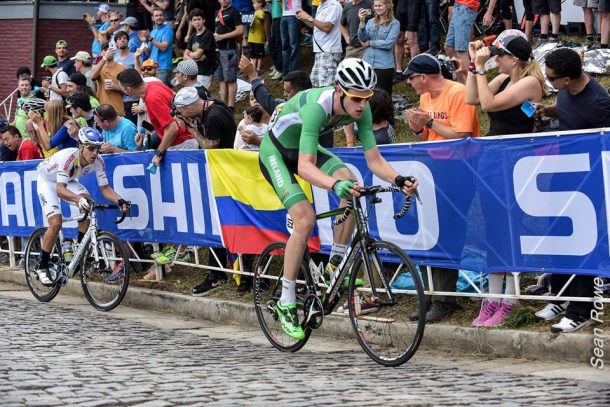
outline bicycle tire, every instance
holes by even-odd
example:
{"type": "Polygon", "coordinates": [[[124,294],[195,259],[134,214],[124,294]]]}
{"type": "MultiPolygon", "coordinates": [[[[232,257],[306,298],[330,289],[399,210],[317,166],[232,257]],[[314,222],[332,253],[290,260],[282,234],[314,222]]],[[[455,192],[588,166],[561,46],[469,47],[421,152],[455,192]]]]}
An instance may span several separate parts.
{"type": "Polygon", "coordinates": [[[374,241],[370,243],[367,251],[359,254],[355,261],[351,273],[348,294],[349,314],[353,329],[362,348],[372,360],[384,366],[398,366],[410,360],[418,349],[424,334],[425,322],[424,304],[425,298],[423,285],[418,273],[410,258],[396,245],[383,241],[374,241]],[[390,290],[384,290],[384,284],[380,278],[372,282],[377,291],[377,298],[365,298],[373,291],[367,287],[368,278],[364,265],[364,255],[369,255],[372,273],[382,272],[390,290]],[[415,294],[398,293],[391,285],[395,278],[403,272],[409,273],[415,286],[415,294]],[[407,324],[409,316],[415,309],[419,309],[419,320],[415,323],[407,324]],[[375,308],[366,309],[361,303],[363,299],[369,304],[376,304],[375,308]],[[361,288],[357,283],[357,279],[364,279],[365,285],[361,288]],[[394,296],[395,300],[391,302],[388,291],[394,296]]]}
{"type": "MultiPolygon", "coordinates": [[[[311,328],[304,328],[304,338],[300,340],[293,339],[284,333],[274,308],[275,302],[280,300],[282,287],[281,280],[283,273],[283,260],[286,244],[282,242],[275,242],[266,247],[259,256],[255,269],[254,284],[254,303],[257,317],[262,330],[265,336],[274,347],[285,352],[295,352],[302,348],[308,340],[311,333],[311,328]]],[[[311,285],[311,279],[305,255],[301,265],[301,271],[298,280],[302,278],[301,273],[305,278],[306,284],[297,284],[297,308],[299,316],[299,321],[303,322],[304,301],[309,293],[311,285]]]]}
{"type": "Polygon", "coordinates": [[[125,246],[117,236],[109,232],[102,232],[97,235],[97,244],[95,248],[92,240],[81,261],[81,284],[86,298],[93,307],[101,311],[109,311],[117,307],[121,302],[126,294],[129,284],[130,268],[125,246]],[[118,273],[123,275],[115,282],[110,282],[109,278],[113,275],[118,273]],[[95,262],[92,250],[98,250],[98,256],[99,260],[95,262]],[[115,266],[122,261],[122,271],[118,271],[114,270],[115,266]],[[113,252],[115,256],[111,256],[113,252]]]}
{"type": "MultiPolygon", "coordinates": [[[[47,228],[43,227],[35,230],[29,239],[25,250],[24,257],[26,281],[31,292],[37,300],[44,302],[48,302],[54,299],[57,295],[61,287],[56,284],[50,286],[46,286],[41,283],[35,270],[38,268],[39,262],[40,252],[42,245],[42,239],[47,228]]],[[[51,253],[50,264],[56,263],[58,266],[61,262],[60,258],[61,248],[59,239],[57,239],[51,253]]]]}

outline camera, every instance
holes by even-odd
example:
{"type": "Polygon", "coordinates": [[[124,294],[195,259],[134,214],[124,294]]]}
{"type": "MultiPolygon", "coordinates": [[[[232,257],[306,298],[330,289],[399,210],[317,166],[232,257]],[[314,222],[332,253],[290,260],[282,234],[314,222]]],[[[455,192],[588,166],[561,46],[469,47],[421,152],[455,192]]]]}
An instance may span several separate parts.
{"type": "Polygon", "coordinates": [[[366,9],[366,15],[370,15],[369,16],[373,14],[373,11],[370,9],[366,9]]]}

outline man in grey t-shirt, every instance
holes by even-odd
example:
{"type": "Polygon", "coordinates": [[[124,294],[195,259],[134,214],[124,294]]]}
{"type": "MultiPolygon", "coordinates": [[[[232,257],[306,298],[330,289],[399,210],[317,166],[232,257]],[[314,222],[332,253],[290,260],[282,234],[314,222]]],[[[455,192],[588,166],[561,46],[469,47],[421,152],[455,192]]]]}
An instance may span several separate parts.
{"type": "Polygon", "coordinates": [[[362,58],[365,50],[358,39],[357,33],[360,22],[358,15],[360,9],[367,9],[371,10],[371,13],[367,20],[373,17],[373,0],[353,0],[353,2],[345,5],[342,14],[340,22],[341,26],[341,34],[348,45],[346,49],[346,53],[345,58],[362,58]]]}

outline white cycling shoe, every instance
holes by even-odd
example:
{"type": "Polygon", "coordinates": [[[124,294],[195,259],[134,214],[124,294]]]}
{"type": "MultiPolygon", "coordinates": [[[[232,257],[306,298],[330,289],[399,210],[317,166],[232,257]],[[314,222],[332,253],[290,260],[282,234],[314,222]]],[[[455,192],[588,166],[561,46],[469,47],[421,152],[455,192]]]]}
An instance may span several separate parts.
{"type": "Polygon", "coordinates": [[[49,286],[53,284],[53,281],[49,278],[49,274],[53,273],[54,275],[54,270],[51,270],[46,268],[42,268],[36,270],[39,280],[43,285],[49,286]]]}

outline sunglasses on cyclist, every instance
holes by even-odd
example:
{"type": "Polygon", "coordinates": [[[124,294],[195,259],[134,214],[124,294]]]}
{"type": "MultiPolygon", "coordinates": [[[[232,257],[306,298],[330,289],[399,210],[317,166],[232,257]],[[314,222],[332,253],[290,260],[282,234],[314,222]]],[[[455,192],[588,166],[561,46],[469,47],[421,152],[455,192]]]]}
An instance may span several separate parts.
{"type": "Polygon", "coordinates": [[[93,145],[90,145],[86,146],[87,150],[91,152],[99,152],[101,150],[101,146],[93,145]]]}
{"type": "Polygon", "coordinates": [[[362,96],[351,94],[341,87],[340,88],[341,90],[344,95],[348,97],[354,102],[359,103],[363,101],[367,101],[374,95],[373,91],[371,91],[369,95],[365,96],[362,96]]]}

